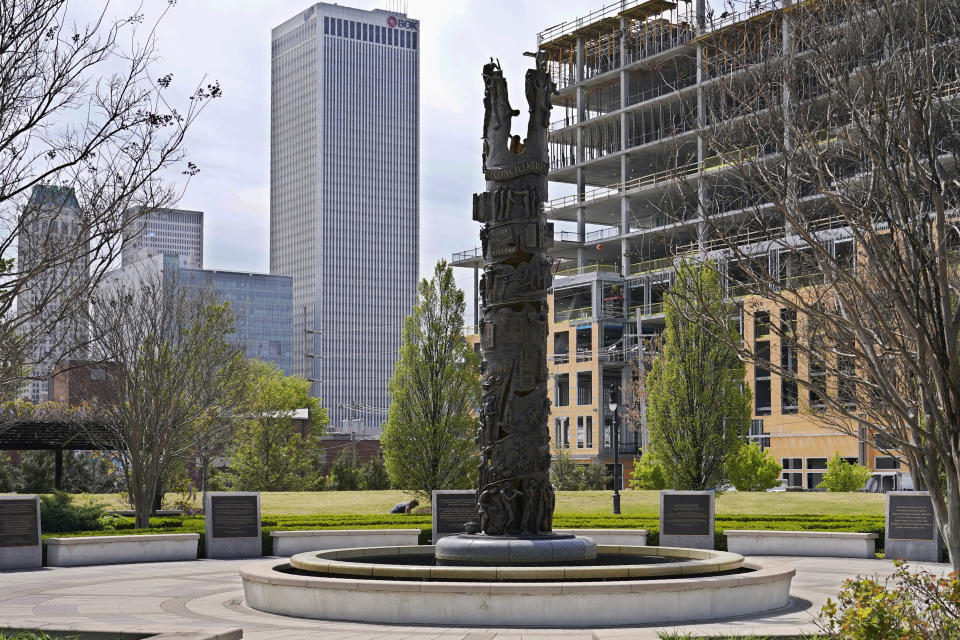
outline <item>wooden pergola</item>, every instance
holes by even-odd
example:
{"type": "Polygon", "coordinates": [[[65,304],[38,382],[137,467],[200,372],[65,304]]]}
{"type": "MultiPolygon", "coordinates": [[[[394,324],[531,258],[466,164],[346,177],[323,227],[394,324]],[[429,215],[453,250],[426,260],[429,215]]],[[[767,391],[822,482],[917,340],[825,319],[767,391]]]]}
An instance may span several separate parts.
{"type": "Polygon", "coordinates": [[[62,488],[63,450],[118,450],[124,448],[117,445],[104,424],[92,422],[79,422],[26,420],[0,421],[0,451],[14,451],[47,450],[55,452],[55,486],[58,490],[62,488]]]}

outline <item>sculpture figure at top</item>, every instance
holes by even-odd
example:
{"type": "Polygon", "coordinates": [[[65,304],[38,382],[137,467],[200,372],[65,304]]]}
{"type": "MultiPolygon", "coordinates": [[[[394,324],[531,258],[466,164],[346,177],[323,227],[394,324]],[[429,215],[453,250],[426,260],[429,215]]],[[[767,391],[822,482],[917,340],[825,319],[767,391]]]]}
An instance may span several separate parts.
{"type": "Polygon", "coordinates": [[[483,65],[485,115],[484,120],[483,166],[487,191],[473,195],[473,219],[485,224],[480,233],[485,265],[480,288],[484,314],[480,321],[483,391],[478,439],[481,450],[477,494],[480,533],[488,535],[534,535],[551,533],[555,497],[549,474],[550,459],[546,378],[547,307],[546,296],[552,280],[550,263],[544,252],[552,245],[553,229],[540,212],[547,193],[549,115],[555,86],[547,72],[545,56],[537,54],[535,68],[526,72],[525,94],[530,108],[526,139],[511,134],[511,119],[520,113],[509,104],[507,84],[498,61],[483,65]]]}

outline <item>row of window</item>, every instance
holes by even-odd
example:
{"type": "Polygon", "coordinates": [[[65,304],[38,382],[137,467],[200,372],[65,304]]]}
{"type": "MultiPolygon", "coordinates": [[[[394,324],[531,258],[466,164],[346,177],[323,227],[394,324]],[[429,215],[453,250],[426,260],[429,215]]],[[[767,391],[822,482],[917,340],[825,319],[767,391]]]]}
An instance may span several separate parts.
{"type": "MultiPolygon", "coordinates": [[[[575,447],[579,449],[589,449],[593,447],[593,423],[592,416],[576,416],[575,447]]],[[[559,449],[563,448],[566,449],[571,448],[570,431],[570,417],[563,416],[555,418],[554,423],[554,434],[553,443],[555,448],[559,449]]]]}
{"type": "Polygon", "coordinates": [[[324,34],[333,35],[368,42],[417,50],[417,32],[385,27],[324,16],[324,34]]]}
{"type": "MultiPolygon", "coordinates": [[[[892,456],[877,456],[874,460],[874,467],[878,470],[892,470],[899,469],[901,465],[899,459],[892,456]]],[[[804,459],[799,457],[785,457],[781,459],[781,465],[784,470],[789,470],[796,471],[804,468],[804,459]]],[[[829,462],[828,458],[824,457],[808,457],[806,460],[806,469],[811,470],[826,470],[829,462]]],[[[852,464],[858,464],[859,460],[855,457],[847,457],[843,459],[852,464]]]]}
{"type": "MultiPolygon", "coordinates": [[[[581,372],[576,374],[577,385],[576,392],[576,405],[592,405],[592,394],[593,387],[592,380],[592,372],[587,372],[581,372]]],[[[555,383],[554,406],[563,407],[570,405],[570,378],[569,374],[558,374],[555,378],[555,383]]]]}

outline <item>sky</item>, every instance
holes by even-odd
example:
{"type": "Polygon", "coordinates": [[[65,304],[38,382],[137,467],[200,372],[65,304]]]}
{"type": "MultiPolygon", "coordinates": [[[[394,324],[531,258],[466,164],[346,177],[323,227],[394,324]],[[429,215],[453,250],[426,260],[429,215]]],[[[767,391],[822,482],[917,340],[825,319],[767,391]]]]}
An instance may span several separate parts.
{"type": "MultiPolygon", "coordinates": [[[[204,264],[205,268],[269,272],[270,29],[312,5],[308,0],[180,0],[162,17],[156,31],[158,56],[154,75],[174,74],[171,92],[186,96],[199,82],[219,81],[224,97],[211,103],[195,123],[186,140],[189,157],[201,170],[186,186],[178,207],[205,212],[204,264]]],[[[484,189],[481,168],[482,96],[481,66],[492,56],[500,59],[515,103],[522,115],[514,121],[514,131],[525,131],[526,109],[523,103],[523,77],[532,60],[521,54],[535,50],[537,32],[602,6],[598,2],[563,0],[525,2],[521,0],[447,1],[408,0],[407,16],[420,21],[421,61],[420,129],[421,151],[420,196],[420,276],[430,275],[437,260],[478,245],[479,225],[471,221],[472,194],[484,189]]],[[[366,9],[398,9],[398,0],[351,0],[339,3],[366,9]]],[[[144,0],[145,25],[152,25],[167,6],[167,0],[144,0]]],[[[113,0],[107,12],[118,16],[137,9],[134,0],[113,0]]],[[[472,296],[472,271],[457,269],[458,283],[472,296]]],[[[79,0],[81,10],[102,9],[102,1],[79,0]]]]}

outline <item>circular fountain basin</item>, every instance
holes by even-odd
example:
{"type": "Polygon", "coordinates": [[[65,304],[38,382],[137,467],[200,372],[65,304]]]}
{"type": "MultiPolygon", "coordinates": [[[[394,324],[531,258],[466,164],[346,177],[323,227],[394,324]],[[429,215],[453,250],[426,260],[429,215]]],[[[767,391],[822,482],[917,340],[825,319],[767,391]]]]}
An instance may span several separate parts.
{"type": "Polygon", "coordinates": [[[260,611],[306,618],[388,623],[489,626],[583,627],[706,620],[764,612],[788,606],[793,568],[773,563],[745,561],[741,555],[727,552],[677,548],[597,545],[597,560],[571,566],[444,566],[435,564],[432,546],[359,548],[302,553],[283,563],[275,559],[245,566],[240,571],[247,605],[260,611]]]}

